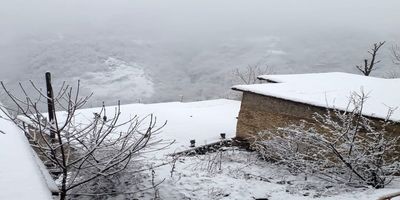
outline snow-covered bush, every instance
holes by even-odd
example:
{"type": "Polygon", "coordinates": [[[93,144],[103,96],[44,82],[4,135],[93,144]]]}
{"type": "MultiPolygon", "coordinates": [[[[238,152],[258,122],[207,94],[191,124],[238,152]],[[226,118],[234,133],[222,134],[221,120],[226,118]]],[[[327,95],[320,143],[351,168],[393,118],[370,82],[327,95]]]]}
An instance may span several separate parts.
{"type": "Polygon", "coordinates": [[[400,171],[399,153],[400,145],[400,136],[392,134],[386,129],[391,122],[389,119],[393,109],[389,110],[386,120],[380,121],[372,120],[362,115],[363,106],[367,98],[363,93],[361,95],[354,93],[348,105],[349,111],[329,110],[324,114],[315,113],[313,122],[309,122],[303,121],[299,124],[293,124],[289,126],[280,128],[274,131],[264,131],[259,133],[252,144],[252,147],[260,153],[264,158],[286,166],[294,173],[301,173],[312,174],[328,181],[355,186],[364,186],[368,185],[377,188],[382,188],[391,181],[393,176],[400,171]]]}

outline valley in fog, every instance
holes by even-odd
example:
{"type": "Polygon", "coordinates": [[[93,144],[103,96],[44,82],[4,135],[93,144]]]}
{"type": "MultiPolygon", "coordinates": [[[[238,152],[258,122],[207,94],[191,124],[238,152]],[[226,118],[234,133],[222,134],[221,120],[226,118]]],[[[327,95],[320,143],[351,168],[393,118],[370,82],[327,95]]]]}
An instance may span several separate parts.
{"type": "Polygon", "coordinates": [[[108,104],[114,104],[119,99],[122,103],[178,101],[182,98],[187,101],[232,97],[230,86],[239,82],[233,75],[233,69],[243,69],[248,65],[268,65],[274,73],[297,73],[339,71],[357,73],[354,65],[361,64],[372,44],[379,41],[388,41],[379,56],[382,60],[377,71],[372,75],[384,77],[400,68],[393,64],[390,52],[392,45],[400,44],[399,13],[400,2],[393,0],[382,2],[357,0],[351,1],[328,1],[306,0],[299,2],[294,0],[244,1],[235,0],[207,1],[129,1],[125,0],[109,1],[43,1],[35,0],[30,2],[16,1],[1,1],[0,6],[0,24],[3,30],[0,34],[0,79],[5,81],[10,88],[17,87],[18,82],[28,83],[30,79],[44,87],[44,72],[52,71],[54,84],[59,86],[64,81],[71,83],[81,79],[83,94],[95,93],[89,106],[98,106],[103,100],[108,104]]]}

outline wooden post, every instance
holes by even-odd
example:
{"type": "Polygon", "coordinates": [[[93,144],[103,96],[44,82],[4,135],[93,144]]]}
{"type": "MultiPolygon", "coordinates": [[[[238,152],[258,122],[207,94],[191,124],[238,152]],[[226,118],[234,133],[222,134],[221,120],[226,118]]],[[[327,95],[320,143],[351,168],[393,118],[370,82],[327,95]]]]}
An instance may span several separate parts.
{"type": "MultiPolygon", "coordinates": [[[[46,81],[47,94],[48,112],[49,122],[52,123],[54,122],[54,112],[55,108],[54,103],[54,96],[52,87],[51,82],[51,73],[49,72],[47,72],[45,73],[46,81]]],[[[55,132],[52,128],[50,132],[50,137],[53,141],[55,138],[55,132]]]]}

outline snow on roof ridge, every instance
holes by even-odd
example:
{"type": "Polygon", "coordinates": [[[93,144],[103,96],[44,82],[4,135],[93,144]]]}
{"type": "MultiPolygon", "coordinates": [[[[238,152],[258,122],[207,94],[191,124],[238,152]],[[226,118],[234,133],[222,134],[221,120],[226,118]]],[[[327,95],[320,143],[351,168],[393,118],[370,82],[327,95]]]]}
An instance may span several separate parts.
{"type": "MultiPolygon", "coordinates": [[[[245,91],[263,95],[311,105],[321,107],[345,110],[349,101],[350,94],[355,92],[359,94],[361,89],[370,94],[366,104],[366,108],[363,113],[364,115],[382,119],[386,118],[387,112],[389,108],[396,108],[400,107],[400,94],[392,91],[400,91],[400,79],[388,79],[365,76],[340,72],[330,72],[328,73],[290,74],[278,75],[264,75],[259,77],[265,80],[269,80],[278,83],[272,83],[248,85],[237,85],[232,87],[233,90],[245,91]]],[[[391,117],[392,121],[400,121],[400,111],[395,111],[391,117]]]]}
{"type": "Polygon", "coordinates": [[[276,82],[280,82],[278,83],[285,82],[280,79],[280,78],[291,77],[311,77],[316,76],[327,75],[331,76],[334,75],[338,75],[353,76],[365,79],[371,79],[390,80],[394,80],[392,79],[387,79],[379,77],[366,76],[358,74],[354,74],[345,72],[322,72],[320,73],[312,73],[292,74],[271,74],[261,75],[257,77],[258,79],[276,82]]]}

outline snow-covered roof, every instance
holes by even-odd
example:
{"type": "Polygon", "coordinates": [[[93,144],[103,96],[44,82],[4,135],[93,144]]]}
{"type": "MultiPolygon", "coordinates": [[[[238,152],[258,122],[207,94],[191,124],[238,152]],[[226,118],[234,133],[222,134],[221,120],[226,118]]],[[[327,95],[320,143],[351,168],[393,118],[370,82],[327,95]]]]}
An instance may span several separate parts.
{"type": "MultiPolygon", "coordinates": [[[[231,138],[235,137],[236,131],[236,124],[240,106],[240,101],[221,99],[213,100],[183,103],[181,102],[175,102],[148,104],[133,104],[121,105],[121,111],[120,122],[123,122],[137,115],[141,119],[152,113],[157,119],[157,125],[161,126],[167,120],[167,124],[162,130],[162,132],[155,137],[164,141],[175,141],[170,147],[162,152],[166,154],[177,152],[189,149],[191,139],[196,140],[196,146],[213,143],[221,140],[220,133],[226,133],[226,138],[231,138]]],[[[74,123],[86,123],[93,118],[93,113],[99,113],[102,108],[91,108],[78,110],[74,119],[74,123]]],[[[107,113],[111,118],[114,114],[115,106],[106,107],[107,113]]],[[[64,112],[57,112],[60,122],[66,117],[64,112]]]]}
{"type": "Polygon", "coordinates": [[[25,199],[40,200],[52,200],[52,191],[57,190],[55,184],[49,180],[49,176],[43,165],[31,147],[23,132],[15,125],[11,122],[4,112],[0,108],[0,187],[0,199],[15,200],[25,199]]]}
{"type": "MultiPolygon", "coordinates": [[[[396,108],[400,106],[400,79],[387,79],[371,77],[339,72],[333,72],[329,73],[292,74],[288,75],[268,75],[258,76],[261,79],[276,83],[271,83],[248,85],[236,85],[231,88],[235,90],[245,91],[254,93],[312,105],[321,107],[334,108],[342,110],[346,109],[350,99],[351,94],[356,93],[360,94],[363,91],[368,97],[363,110],[363,115],[384,119],[387,115],[389,108],[396,108]]],[[[400,110],[398,109],[393,114],[390,119],[394,121],[400,121],[400,110]]]]}

